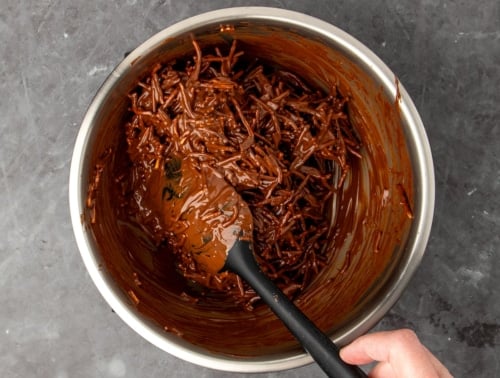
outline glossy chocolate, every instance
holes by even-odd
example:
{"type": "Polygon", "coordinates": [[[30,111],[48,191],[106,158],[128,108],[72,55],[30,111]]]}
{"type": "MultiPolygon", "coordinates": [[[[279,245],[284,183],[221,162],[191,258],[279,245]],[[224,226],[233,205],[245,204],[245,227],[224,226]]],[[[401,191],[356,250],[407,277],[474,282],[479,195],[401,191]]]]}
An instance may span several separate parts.
{"type": "MultiPolygon", "coordinates": [[[[324,47],[320,41],[312,41],[297,35],[286,37],[262,26],[260,35],[245,29],[245,25],[235,25],[234,29],[223,34],[219,31],[197,38],[203,49],[216,45],[229,49],[234,36],[247,56],[258,57],[300,77],[311,87],[317,87],[326,92],[335,87],[349,101],[348,116],[361,143],[360,158],[350,158],[350,169],[344,178],[341,190],[335,193],[329,206],[330,231],[324,243],[328,258],[325,266],[303,289],[295,302],[323,329],[330,332],[341,327],[356,315],[362,305],[368,303],[387,280],[392,268],[398,261],[411,221],[410,217],[413,198],[412,174],[404,137],[399,126],[399,109],[361,69],[349,63],[346,57],[324,47]]],[[[105,129],[100,131],[93,158],[93,169],[90,173],[89,209],[85,217],[93,231],[109,271],[137,308],[167,330],[178,334],[187,340],[216,352],[249,356],[271,353],[284,345],[296,349],[296,343],[281,324],[265,306],[256,306],[252,312],[245,310],[231,298],[187,281],[179,272],[175,256],[168,243],[157,242],[144,222],[131,222],[130,218],[137,213],[124,206],[133,188],[122,176],[131,169],[127,143],[122,131],[130,116],[126,109],[129,105],[127,98],[118,101],[105,129]]],[[[187,57],[194,55],[187,35],[183,43],[167,41],[172,44],[158,61],[166,63],[176,56],[187,57]]],[[[137,78],[142,81],[151,71],[153,63],[137,78]]],[[[133,91],[137,82],[122,95],[133,91]]]]}

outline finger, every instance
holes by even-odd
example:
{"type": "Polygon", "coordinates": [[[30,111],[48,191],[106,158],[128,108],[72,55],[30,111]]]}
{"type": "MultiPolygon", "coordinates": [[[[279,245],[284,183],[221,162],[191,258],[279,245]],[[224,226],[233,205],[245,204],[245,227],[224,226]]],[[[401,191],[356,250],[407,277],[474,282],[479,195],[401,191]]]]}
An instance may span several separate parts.
{"type": "Polygon", "coordinates": [[[357,339],[356,341],[342,348],[339,353],[342,360],[349,364],[358,365],[362,365],[367,364],[375,360],[367,354],[360,344],[358,346],[357,339]]]}
{"type": "Polygon", "coordinates": [[[405,356],[411,351],[412,359],[418,363],[427,360],[427,355],[414,332],[410,330],[398,330],[396,331],[388,331],[369,334],[360,337],[347,346],[341,349],[341,358],[346,362],[353,364],[364,364],[373,361],[383,361],[397,363],[402,359],[406,360],[405,356]]]}
{"type": "Polygon", "coordinates": [[[384,332],[380,332],[364,335],[358,338],[350,344],[340,350],[340,356],[345,362],[353,364],[365,364],[374,361],[388,361],[389,357],[389,351],[388,347],[393,341],[393,332],[399,332],[397,331],[386,331],[384,332]]]}

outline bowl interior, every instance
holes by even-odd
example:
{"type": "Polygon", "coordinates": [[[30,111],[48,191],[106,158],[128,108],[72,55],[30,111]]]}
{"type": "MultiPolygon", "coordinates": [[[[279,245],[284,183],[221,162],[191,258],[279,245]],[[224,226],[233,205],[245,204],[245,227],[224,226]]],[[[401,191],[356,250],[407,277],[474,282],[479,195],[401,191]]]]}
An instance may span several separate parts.
{"type": "Polygon", "coordinates": [[[284,360],[305,355],[286,329],[264,305],[251,313],[213,303],[202,306],[183,300],[181,294],[184,281],[168,266],[158,266],[152,247],[134,225],[124,222],[113,200],[118,190],[114,177],[128,162],[123,128],[128,116],[128,94],[149,71],[154,63],[194,55],[191,41],[194,37],[204,49],[215,45],[228,47],[235,38],[241,50],[291,71],[326,91],[335,86],[349,99],[349,115],[362,143],[362,158],[351,160],[352,169],[332,208],[335,236],[327,247],[331,252],[331,260],[295,303],[339,344],[347,342],[375,324],[395,301],[423,252],[423,246],[417,242],[421,219],[426,213],[426,201],[422,200],[422,178],[425,174],[415,128],[411,101],[382,64],[370,54],[367,59],[363,46],[330,25],[327,33],[298,22],[275,18],[242,17],[222,24],[220,19],[189,24],[157,35],[136,50],[121,63],[104,84],[91,106],[84,121],[85,134],[82,140],[81,154],[77,157],[79,164],[78,198],[86,241],[82,253],[93,278],[97,276],[104,296],[121,309],[118,313],[141,333],[147,328],[150,341],[183,358],[197,362],[191,355],[203,355],[209,359],[263,362],[271,360],[284,360]],[[88,187],[97,177],[98,184],[88,197],[88,187]],[[95,203],[91,211],[86,205],[87,200],[95,203]],[[91,223],[94,214],[99,222],[91,223]]]}

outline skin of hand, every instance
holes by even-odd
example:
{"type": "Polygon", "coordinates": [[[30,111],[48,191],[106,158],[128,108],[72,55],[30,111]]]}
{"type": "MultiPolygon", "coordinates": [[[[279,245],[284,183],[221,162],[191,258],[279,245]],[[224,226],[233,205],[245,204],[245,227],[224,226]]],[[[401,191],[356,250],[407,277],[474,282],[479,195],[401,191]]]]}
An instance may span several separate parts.
{"type": "Polygon", "coordinates": [[[344,347],[340,351],[340,356],[347,363],[357,365],[362,365],[376,361],[379,363],[369,372],[369,377],[378,378],[448,378],[452,376],[446,367],[423,345],[422,345],[414,331],[407,329],[402,329],[393,331],[377,332],[361,336],[350,344],[344,347]]]}

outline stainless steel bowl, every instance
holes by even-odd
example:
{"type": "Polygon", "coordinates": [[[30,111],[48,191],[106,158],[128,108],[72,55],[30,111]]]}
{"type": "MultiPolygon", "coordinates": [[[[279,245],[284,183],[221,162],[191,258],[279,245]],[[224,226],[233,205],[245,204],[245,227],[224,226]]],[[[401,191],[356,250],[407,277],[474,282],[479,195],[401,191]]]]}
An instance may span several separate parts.
{"type": "MultiPolygon", "coordinates": [[[[243,41],[251,48],[291,69],[296,68],[306,73],[308,79],[323,87],[337,85],[343,93],[352,97],[351,117],[364,143],[363,156],[359,177],[347,179],[346,185],[360,185],[355,200],[360,202],[350,222],[344,222],[345,238],[336,244],[337,256],[326,275],[336,275],[351,257],[355,266],[351,269],[358,285],[329,287],[321,282],[309,289],[334,302],[339,291],[353,296],[353,304],[344,314],[340,308],[325,308],[321,311],[331,317],[338,310],[340,314],[336,326],[328,325],[332,339],[339,344],[346,343],[373,327],[398,299],[415,271],[423,255],[430,232],[434,206],[434,175],[431,153],[422,122],[410,97],[389,68],[363,44],[339,29],[325,22],[303,14],[280,9],[256,7],[244,7],[218,10],[184,20],[156,34],[127,56],[114,70],[97,93],[86,114],[76,141],[71,166],[69,192],[71,217],[78,246],[89,274],[106,301],[129,326],[151,343],[177,357],[206,367],[235,372],[257,372],[281,370],[300,366],[312,362],[311,358],[298,347],[261,355],[240,357],[207,349],[164,331],[162,327],[136,309],[107,266],[95,235],[85,220],[87,189],[96,158],[108,147],[102,143],[102,136],[115,131],[112,126],[121,122],[126,111],[126,95],[155,61],[164,61],[186,53],[191,48],[190,41],[192,35],[203,44],[216,42],[229,36],[243,41]],[[356,269],[367,269],[359,256],[379,256],[384,256],[383,268],[376,279],[362,283],[363,277],[356,269]],[[364,241],[355,245],[352,238],[359,233],[364,241]],[[387,170],[386,178],[377,170],[387,170]]],[[[339,212],[348,211],[347,206],[339,206],[339,212]]],[[[327,320],[320,318],[318,322],[327,324],[327,320]]]]}

